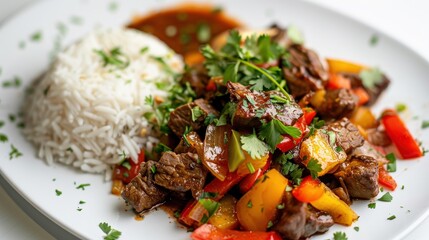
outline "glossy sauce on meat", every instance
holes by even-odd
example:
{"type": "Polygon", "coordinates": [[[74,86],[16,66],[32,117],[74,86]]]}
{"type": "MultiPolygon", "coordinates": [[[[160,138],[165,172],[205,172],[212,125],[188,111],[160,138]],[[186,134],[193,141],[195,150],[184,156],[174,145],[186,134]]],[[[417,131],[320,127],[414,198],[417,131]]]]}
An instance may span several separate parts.
{"type": "Polygon", "coordinates": [[[240,23],[232,18],[228,17],[221,9],[210,5],[192,4],[185,4],[172,8],[164,9],[145,16],[134,19],[128,27],[133,28],[152,34],[157,37],[175,51],[182,55],[197,53],[201,45],[209,42],[217,35],[227,30],[239,27],[240,23]]]}

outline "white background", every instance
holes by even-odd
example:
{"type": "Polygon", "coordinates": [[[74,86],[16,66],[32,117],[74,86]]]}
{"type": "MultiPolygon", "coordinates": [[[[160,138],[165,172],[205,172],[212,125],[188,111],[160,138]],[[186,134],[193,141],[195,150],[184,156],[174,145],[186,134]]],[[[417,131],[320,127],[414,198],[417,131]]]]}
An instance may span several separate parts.
{"type": "MultiPolygon", "coordinates": [[[[429,1],[423,0],[319,0],[307,0],[334,9],[374,27],[379,30],[395,38],[409,46],[420,54],[429,61],[429,1]]],[[[41,219],[31,207],[20,204],[29,214],[32,218],[28,217],[14,201],[15,197],[11,191],[0,186],[0,239],[54,239],[47,232],[36,223],[41,219]]],[[[25,7],[40,0],[0,0],[0,23],[10,17],[24,7],[25,7]]],[[[408,236],[405,240],[427,239],[425,230],[429,228],[429,220],[427,220],[408,236]]]]}

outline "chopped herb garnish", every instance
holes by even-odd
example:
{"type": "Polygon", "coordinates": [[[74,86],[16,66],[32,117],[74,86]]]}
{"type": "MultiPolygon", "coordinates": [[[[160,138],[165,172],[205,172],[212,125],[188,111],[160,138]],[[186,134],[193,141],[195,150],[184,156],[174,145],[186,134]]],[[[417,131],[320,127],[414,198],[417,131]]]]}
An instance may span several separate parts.
{"type": "Polygon", "coordinates": [[[78,25],[82,25],[83,23],[83,19],[81,17],[77,16],[71,16],[70,18],[70,22],[73,24],[78,25]]]}
{"type": "Polygon", "coordinates": [[[399,113],[403,112],[407,109],[407,105],[406,105],[402,103],[397,103],[395,107],[396,111],[399,113]]]}
{"type": "Polygon", "coordinates": [[[4,134],[0,133],[0,142],[5,143],[8,141],[8,137],[4,134]]]}
{"type": "Polygon", "coordinates": [[[165,34],[169,37],[173,37],[177,34],[177,30],[176,26],[170,25],[171,26],[167,26],[165,30],[165,34]]]}
{"type": "Polygon", "coordinates": [[[129,161],[128,160],[124,160],[121,164],[121,166],[125,167],[128,171],[129,170],[131,169],[131,165],[129,161]]]}
{"type": "MultiPolygon", "coordinates": [[[[285,189],[286,192],[291,192],[293,189],[291,186],[287,185],[285,189]]],[[[301,181],[301,180],[300,178],[298,182],[297,180],[297,186],[301,181]]]]}
{"type": "MultiPolygon", "coordinates": [[[[299,166],[299,165],[294,163],[291,161],[293,157],[291,154],[283,154],[279,157],[275,159],[276,162],[280,164],[281,168],[281,173],[286,176],[289,176],[292,181],[296,184],[299,185],[302,179],[301,180],[302,174],[304,169],[299,166]]],[[[288,187],[287,185],[286,190],[287,192],[289,186],[288,187]]]]}
{"type": "Polygon", "coordinates": [[[80,189],[85,190],[86,186],[87,187],[91,185],[88,183],[84,184],[81,184],[76,187],[76,189],[80,189]]]}
{"type": "Polygon", "coordinates": [[[242,145],[242,149],[248,152],[252,159],[260,159],[265,155],[267,154],[269,149],[265,143],[259,139],[257,137],[255,133],[253,133],[245,136],[241,136],[240,139],[242,145]]]}
{"type": "Polygon", "coordinates": [[[80,212],[80,211],[84,210],[82,208],[78,207],[76,210],[80,212]]]}
{"type": "Polygon", "coordinates": [[[108,10],[111,12],[115,12],[118,8],[118,6],[119,6],[117,2],[110,2],[108,6],[108,10]]]}
{"type": "Polygon", "coordinates": [[[402,184],[401,190],[404,190],[405,186],[403,185],[402,184]]]}
{"type": "Polygon", "coordinates": [[[335,146],[335,151],[338,152],[338,153],[343,151],[342,147],[341,146],[337,146],[336,148],[335,146]]]}
{"type": "Polygon", "coordinates": [[[285,206],[283,202],[282,204],[277,205],[276,208],[279,209],[284,209],[285,206]]]}
{"type": "Polygon", "coordinates": [[[269,180],[269,176],[265,174],[263,176],[262,183],[266,181],[268,178],[269,180]]]}
{"type": "Polygon", "coordinates": [[[215,192],[202,192],[199,197],[199,199],[207,198],[211,199],[217,197],[219,194],[215,192]]]}
{"type": "Polygon", "coordinates": [[[256,171],[252,163],[250,162],[246,164],[248,169],[251,174],[255,172],[256,171]]]}
{"type": "Polygon", "coordinates": [[[370,203],[368,204],[368,208],[373,209],[377,208],[376,207],[376,203],[374,202],[375,203],[370,203]]]}
{"type": "Polygon", "coordinates": [[[157,170],[156,166],[154,165],[152,165],[150,169],[153,175],[154,174],[155,174],[157,170]]]}
{"type": "Polygon", "coordinates": [[[79,204],[85,204],[86,202],[81,200],[80,199],[79,204]]]}
{"type": "Polygon", "coordinates": [[[298,128],[291,126],[285,126],[282,122],[277,119],[274,119],[269,122],[262,125],[258,134],[259,138],[263,140],[267,143],[270,148],[271,152],[273,152],[276,148],[277,144],[280,143],[283,138],[283,136],[281,135],[287,134],[293,138],[297,138],[301,136],[301,132],[298,128]]]}
{"type": "Polygon", "coordinates": [[[253,206],[253,204],[251,200],[249,200],[247,204],[248,209],[249,208],[252,208],[253,206]]]}
{"type": "Polygon", "coordinates": [[[121,150],[123,151],[119,154],[119,156],[121,160],[121,162],[127,161],[126,160],[127,156],[125,152],[126,151],[121,150]]]}
{"type": "Polygon", "coordinates": [[[378,36],[375,34],[373,34],[370,39],[369,42],[371,46],[376,46],[379,40],[378,36]]]}
{"type": "Polygon", "coordinates": [[[184,45],[187,44],[191,41],[191,35],[187,33],[183,32],[181,34],[180,32],[180,37],[179,39],[180,43],[184,45]]]}
{"type": "Polygon", "coordinates": [[[16,120],[16,116],[13,114],[9,114],[9,116],[8,116],[10,121],[13,122],[16,120]]]}
{"type": "Polygon", "coordinates": [[[287,27],[287,35],[293,43],[297,44],[301,44],[305,41],[304,40],[303,36],[299,29],[295,26],[291,25],[292,26],[287,27]]]}
{"type": "Polygon", "coordinates": [[[336,141],[336,134],[332,131],[327,131],[327,134],[329,138],[329,144],[332,146],[334,146],[336,141]]]}
{"type": "Polygon", "coordinates": [[[390,153],[385,156],[388,161],[389,161],[387,165],[387,171],[390,172],[396,172],[396,158],[394,154],[392,153],[390,153]]]}
{"type": "Polygon", "coordinates": [[[20,41],[18,45],[18,46],[20,49],[24,49],[26,45],[24,41],[20,41]]]}
{"type": "Polygon", "coordinates": [[[388,216],[387,220],[393,220],[397,217],[394,215],[393,215],[389,217],[388,216]]]}
{"type": "Polygon", "coordinates": [[[287,99],[281,96],[274,94],[272,95],[270,95],[270,99],[272,103],[283,104],[288,104],[290,101],[287,99]]]}
{"type": "Polygon", "coordinates": [[[424,120],[422,123],[421,128],[424,129],[428,128],[429,126],[429,120],[424,120]]]}
{"type": "Polygon", "coordinates": [[[197,106],[191,109],[191,113],[192,121],[194,122],[200,117],[204,115],[204,111],[199,107],[197,106]]]}
{"type": "Polygon", "coordinates": [[[57,26],[56,24],[57,29],[62,36],[64,36],[67,32],[67,27],[64,23],[60,22],[58,24],[57,22],[57,26]]]}
{"type": "Polygon", "coordinates": [[[316,179],[318,175],[318,174],[322,169],[322,165],[318,163],[318,160],[311,158],[307,165],[307,169],[309,170],[311,175],[313,179],[316,179]]]}
{"type": "Polygon", "coordinates": [[[348,240],[347,235],[346,237],[346,233],[342,232],[336,232],[332,235],[334,236],[334,240],[348,240]]]}
{"type": "Polygon", "coordinates": [[[34,42],[38,42],[41,41],[42,37],[42,32],[40,31],[38,31],[34,33],[30,36],[30,40],[34,42]]]}
{"type": "Polygon", "coordinates": [[[211,37],[211,30],[209,25],[207,24],[199,24],[197,28],[197,33],[196,31],[198,41],[201,43],[205,43],[209,41],[211,37]]]}
{"type": "Polygon", "coordinates": [[[267,225],[267,228],[271,228],[273,226],[273,222],[271,221],[269,221],[267,225]]]}
{"type": "Polygon", "coordinates": [[[179,218],[181,214],[181,212],[179,211],[175,211],[174,213],[174,217],[179,218]]]}
{"type": "Polygon", "coordinates": [[[120,48],[119,47],[115,47],[108,52],[106,53],[105,51],[101,50],[94,50],[96,54],[98,54],[103,62],[103,66],[105,67],[109,65],[115,66],[116,67],[120,69],[124,69],[128,67],[130,62],[128,58],[122,53],[120,48]]]}
{"type": "Polygon", "coordinates": [[[314,134],[315,130],[318,129],[322,128],[325,124],[325,121],[323,120],[319,120],[319,118],[317,117],[315,117],[309,127],[310,131],[309,134],[310,136],[314,134]]]}
{"type": "Polygon", "coordinates": [[[384,188],[382,186],[380,189],[380,192],[384,192],[384,188]]]}
{"type": "Polygon", "coordinates": [[[359,232],[359,227],[357,226],[353,228],[355,229],[354,230],[357,232],[359,232]]]}
{"type": "Polygon", "coordinates": [[[389,192],[386,192],[383,196],[378,199],[378,201],[389,202],[391,202],[393,198],[389,192]]]}
{"type": "Polygon", "coordinates": [[[163,143],[159,143],[155,146],[154,150],[155,152],[160,154],[161,153],[168,151],[171,151],[171,148],[170,148],[164,144],[163,143]]]}
{"type": "Polygon", "coordinates": [[[0,128],[4,126],[5,122],[4,121],[0,121],[0,128]]]}
{"type": "Polygon", "coordinates": [[[99,228],[107,235],[103,237],[106,240],[114,240],[118,239],[121,235],[121,232],[117,230],[112,228],[108,223],[104,222],[103,222],[99,224],[99,228]]]}
{"type": "Polygon", "coordinates": [[[55,190],[56,196],[59,196],[63,193],[59,190],[57,189],[55,190]]]}
{"type": "Polygon", "coordinates": [[[56,178],[53,178],[52,181],[56,181],[56,178]]]}
{"type": "Polygon", "coordinates": [[[383,82],[383,73],[377,68],[369,68],[371,69],[366,69],[361,71],[359,74],[360,77],[364,86],[369,89],[373,89],[376,85],[383,82]]]}
{"type": "Polygon", "coordinates": [[[217,211],[220,205],[219,203],[213,200],[209,199],[198,199],[199,203],[207,210],[208,216],[206,213],[201,220],[202,223],[207,223],[208,219],[217,211]]]}
{"type": "Polygon", "coordinates": [[[17,158],[23,155],[12,143],[11,148],[11,150],[9,154],[9,159],[12,160],[13,158],[17,158]]]}
{"type": "Polygon", "coordinates": [[[16,88],[21,86],[21,79],[18,77],[14,77],[14,79],[12,80],[3,81],[2,86],[5,88],[15,87],[16,88]]]}

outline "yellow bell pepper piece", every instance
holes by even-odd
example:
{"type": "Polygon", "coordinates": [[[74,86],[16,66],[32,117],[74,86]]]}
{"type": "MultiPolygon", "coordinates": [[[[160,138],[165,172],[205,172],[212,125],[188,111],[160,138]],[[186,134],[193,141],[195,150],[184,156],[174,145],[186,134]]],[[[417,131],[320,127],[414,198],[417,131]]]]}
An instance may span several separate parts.
{"type": "Polygon", "coordinates": [[[234,197],[230,195],[225,195],[220,201],[220,206],[216,213],[212,215],[208,221],[208,223],[213,225],[221,229],[234,229],[239,225],[236,212],[236,205],[237,201],[234,197]]]}
{"type": "Polygon", "coordinates": [[[345,161],[347,157],[343,150],[339,152],[335,151],[328,141],[327,137],[320,130],[316,130],[313,135],[309,137],[303,142],[301,146],[300,155],[301,159],[305,159],[303,162],[306,166],[311,159],[316,160],[321,165],[322,171],[318,172],[318,176],[321,176],[327,173],[339,164],[345,161]]]}
{"type": "Polygon", "coordinates": [[[288,181],[284,176],[275,169],[272,169],[260,178],[262,179],[254,185],[246,194],[241,197],[237,204],[237,216],[240,223],[245,230],[256,231],[265,231],[269,222],[273,220],[277,210],[277,206],[281,203],[288,181]]]}
{"type": "Polygon", "coordinates": [[[326,185],[322,183],[325,189],[324,192],[320,198],[314,201],[310,202],[313,207],[319,210],[329,213],[332,217],[335,223],[344,224],[342,225],[350,226],[357,218],[358,220],[358,215],[343,201],[329,189],[326,185]]]}
{"type": "Polygon", "coordinates": [[[353,124],[358,125],[365,129],[375,128],[377,125],[377,121],[375,117],[369,108],[361,106],[354,111],[350,119],[350,120],[353,124]]]}
{"type": "Polygon", "coordinates": [[[267,162],[269,155],[268,153],[260,158],[261,159],[252,159],[250,155],[246,152],[248,151],[243,151],[245,158],[243,162],[238,166],[237,173],[239,175],[246,175],[252,173],[250,170],[252,169],[253,170],[254,169],[255,171],[265,166],[267,162]]]}
{"type": "Polygon", "coordinates": [[[368,67],[355,63],[343,60],[337,59],[327,58],[326,60],[328,64],[329,68],[329,71],[333,73],[350,73],[359,74],[362,70],[367,69],[368,69],[368,67]]]}

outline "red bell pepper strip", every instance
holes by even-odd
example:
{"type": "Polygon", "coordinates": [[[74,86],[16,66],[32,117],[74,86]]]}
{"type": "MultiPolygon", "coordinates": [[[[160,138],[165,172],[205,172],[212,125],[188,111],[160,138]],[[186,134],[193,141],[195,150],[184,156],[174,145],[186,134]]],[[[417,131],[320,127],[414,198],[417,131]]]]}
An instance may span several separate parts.
{"type": "Polygon", "coordinates": [[[240,182],[239,186],[240,192],[244,194],[245,193],[250,190],[257,180],[258,179],[268,170],[271,165],[271,158],[272,156],[270,155],[266,163],[263,167],[259,169],[255,172],[244,177],[242,181],[240,182]]]}
{"type": "Polygon", "coordinates": [[[116,165],[113,171],[113,175],[112,178],[118,180],[120,180],[126,184],[127,184],[136,176],[137,176],[140,171],[140,165],[145,159],[145,153],[142,149],[138,156],[138,160],[136,164],[135,162],[130,159],[126,159],[127,163],[127,165],[121,164],[116,165]]]}
{"type": "Polygon", "coordinates": [[[389,190],[393,191],[396,189],[397,185],[396,181],[393,178],[383,166],[380,166],[379,168],[379,172],[378,181],[383,187],[389,190]]]}
{"type": "Polygon", "coordinates": [[[292,195],[298,200],[306,203],[318,200],[323,194],[324,192],[324,188],[320,181],[318,179],[314,179],[310,176],[306,176],[302,181],[300,185],[292,190],[292,195]]]}
{"type": "Polygon", "coordinates": [[[297,138],[293,138],[290,136],[286,135],[278,145],[277,143],[277,148],[283,152],[286,152],[290,150],[300,143],[304,137],[308,129],[307,126],[306,122],[305,115],[298,119],[298,120],[293,126],[297,128],[301,131],[301,136],[297,138]]]}
{"type": "Polygon", "coordinates": [[[283,239],[274,231],[268,232],[263,232],[241,231],[235,230],[219,229],[212,225],[208,224],[204,224],[198,228],[190,235],[193,240],[279,240],[283,239]]]}
{"type": "Polygon", "coordinates": [[[316,112],[313,108],[307,107],[305,107],[302,109],[304,113],[305,123],[308,125],[310,125],[312,122],[317,113],[316,112]]]}
{"type": "MultiPolygon", "coordinates": [[[[219,200],[234,186],[239,183],[244,176],[240,176],[235,172],[229,172],[223,182],[219,180],[220,179],[215,178],[208,184],[204,187],[204,192],[216,193],[212,200],[219,200]]],[[[194,201],[189,202],[184,209],[180,215],[179,221],[189,226],[198,225],[201,224],[188,216],[196,207],[200,207],[197,200],[192,200],[194,201]]]]}
{"type": "Polygon", "coordinates": [[[392,141],[396,147],[403,158],[404,159],[408,159],[420,157],[423,155],[422,151],[419,146],[417,142],[413,137],[403,122],[394,110],[389,109],[384,111],[382,115],[381,121],[385,128],[386,133],[392,141]]]}
{"type": "Polygon", "coordinates": [[[217,90],[217,86],[215,81],[214,79],[210,79],[206,86],[206,91],[215,91],[217,90]]]}

